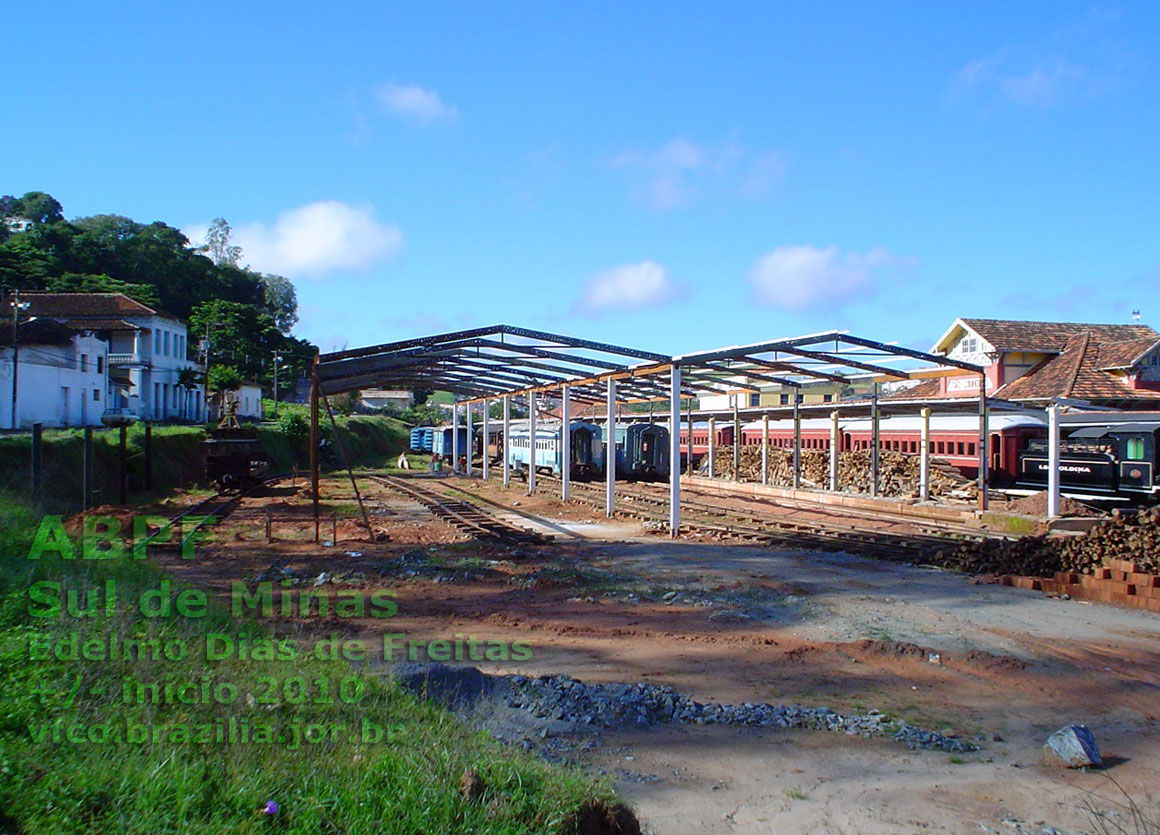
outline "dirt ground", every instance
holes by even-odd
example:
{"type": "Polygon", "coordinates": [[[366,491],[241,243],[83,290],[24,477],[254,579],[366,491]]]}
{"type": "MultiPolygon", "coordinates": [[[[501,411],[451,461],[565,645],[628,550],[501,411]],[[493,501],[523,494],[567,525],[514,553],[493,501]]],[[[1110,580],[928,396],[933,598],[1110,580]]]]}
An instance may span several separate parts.
{"type": "Polygon", "coordinates": [[[419,505],[370,482],[360,482],[381,541],[370,542],[357,524],[350,483],[332,479],[324,484],[324,517],[338,515],[337,543],[314,545],[307,502],[288,485],[244,502],[196,562],[173,562],[196,581],[222,590],[234,579],[252,580],[274,562],[306,579],[327,572],[349,586],[396,589],[399,613],[388,621],[342,622],[348,632],[373,639],[388,631],[417,641],[473,635],[482,640],[528,642],[534,650],[531,661],[479,663],[488,672],[565,673],[586,681],[666,683],[701,701],[820,705],[854,713],[876,709],[926,728],[972,740],[981,750],[962,756],[908,749],[888,739],[871,740],[817,731],[674,725],[608,734],[569,755],[614,779],[650,831],[661,833],[1137,832],[1121,788],[1154,820],[1160,820],[1160,617],[1147,612],[1055,599],[946,572],[835,554],[664,539],[644,532],[638,522],[603,520],[590,509],[487,484],[476,501],[557,537],[554,545],[497,547],[476,543],[436,520],[419,505]],[[1103,772],[1083,773],[1043,765],[1040,749],[1049,733],[1070,722],[1091,726],[1107,762],[1103,772]],[[267,509],[274,515],[275,542],[267,545],[261,531],[267,509]]]}

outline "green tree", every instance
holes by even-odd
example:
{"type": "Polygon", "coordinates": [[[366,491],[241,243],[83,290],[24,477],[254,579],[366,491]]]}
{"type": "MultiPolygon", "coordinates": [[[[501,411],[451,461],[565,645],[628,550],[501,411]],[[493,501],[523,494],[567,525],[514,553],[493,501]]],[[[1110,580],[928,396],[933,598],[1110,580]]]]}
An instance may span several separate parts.
{"type": "Polygon", "coordinates": [[[25,218],[37,224],[52,223],[63,219],[63,207],[57,200],[47,193],[36,191],[26,193],[17,200],[11,211],[12,216],[25,218]]]}
{"type": "Polygon", "coordinates": [[[296,289],[291,281],[283,276],[271,274],[263,274],[260,280],[262,284],[266,309],[272,316],[279,330],[287,335],[298,321],[296,289]]]}
{"type": "Polygon", "coordinates": [[[237,267],[243,251],[240,246],[231,244],[232,229],[225,219],[220,217],[213,220],[206,235],[206,241],[198,250],[208,255],[215,265],[220,266],[227,265],[237,267]]]}
{"type": "Polygon", "coordinates": [[[239,389],[243,380],[242,374],[237,368],[227,365],[215,365],[210,368],[207,378],[207,387],[209,391],[219,394],[228,391],[235,391],[239,389]]]}

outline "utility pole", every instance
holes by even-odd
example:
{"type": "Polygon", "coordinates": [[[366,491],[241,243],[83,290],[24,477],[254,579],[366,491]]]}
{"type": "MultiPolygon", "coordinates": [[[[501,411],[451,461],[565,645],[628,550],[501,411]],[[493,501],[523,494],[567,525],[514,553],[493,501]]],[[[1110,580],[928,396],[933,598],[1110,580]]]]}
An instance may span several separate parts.
{"type": "Polygon", "coordinates": [[[276,349],[272,351],[274,367],[273,410],[273,418],[277,419],[278,397],[278,377],[279,365],[283,358],[276,349]]]}
{"type": "Polygon", "coordinates": [[[18,400],[19,341],[18,334],[19,315],[21,311],[28,309],[29,303],[20,301],[20,292],[17,288],[13,294],[14,298],[11,302],[12,312],[13,360],[11,417],[11,426],[13,430],[18,429],[18,400]]]}

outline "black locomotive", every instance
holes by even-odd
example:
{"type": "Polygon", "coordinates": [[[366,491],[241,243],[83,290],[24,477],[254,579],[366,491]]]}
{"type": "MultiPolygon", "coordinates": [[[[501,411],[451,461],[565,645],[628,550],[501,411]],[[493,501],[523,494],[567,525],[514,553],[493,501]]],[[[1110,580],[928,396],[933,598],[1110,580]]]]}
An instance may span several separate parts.
{"type": "MultiPolygon", "coordinates": [[[[1160,495],[1160,468],[1158,458],[1160,435],[1160,421],[1080,427],[1061,440],[1059,469],[1061,490],[1071,495],[1120,497],[1141,501],[1155,501],[1160,495]]],[[[1042,488],[1046,486],[1048,471],[1047,440],[1035,439],[1019,456],[1018,485],[1042,488]]]]}

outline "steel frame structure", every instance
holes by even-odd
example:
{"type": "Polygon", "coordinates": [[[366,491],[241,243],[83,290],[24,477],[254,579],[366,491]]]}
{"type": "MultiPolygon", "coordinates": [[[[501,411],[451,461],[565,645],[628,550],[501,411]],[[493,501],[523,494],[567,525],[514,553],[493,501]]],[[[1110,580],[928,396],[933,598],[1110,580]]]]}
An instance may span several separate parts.
{"type": "MultiPolygon", "coordinates": [[[[811,380],[851,383],[859,380],[878,379],[906,380],[929,376],[930,368],[900,368],[894,363],[924,364],[937,370],[954,369],[979,374],[979,496],[982,509],[987,503],[987,406],[984,368],[962,361],[835,331],[673,356],[520,327],[495,325],[323,354],[315,358],[311,389],[311,479],[316,522],[318,518],[318,400],[334,394],[375,386],[433,388],[457,395],[452,418],[458,424],[459,407],[481,403],[485,416],[491,400],[503,401],[505,441],[511,397],[523,396],[533,411],[539,395],[559,396],[565,415],[571,404],[605,405],[605,420],[614,425],[617,396],[624,402],[668,401],[669,425],[680,429],[682,401],[699,395],[761,391],[761,384],[777,383],[796,391],[811,380]]],[[[670,431],[670,534],[675,537],[679,531],[680,431],[670,431]]],[[[606,510],[611,517],[614,510],[614,483],[608,478],[606,510]]],[[[563,480],[563,497],[568,498],[568,479],[563,480]]],[[[505,456],[504,483],[510,480],[505,456]]]]}

